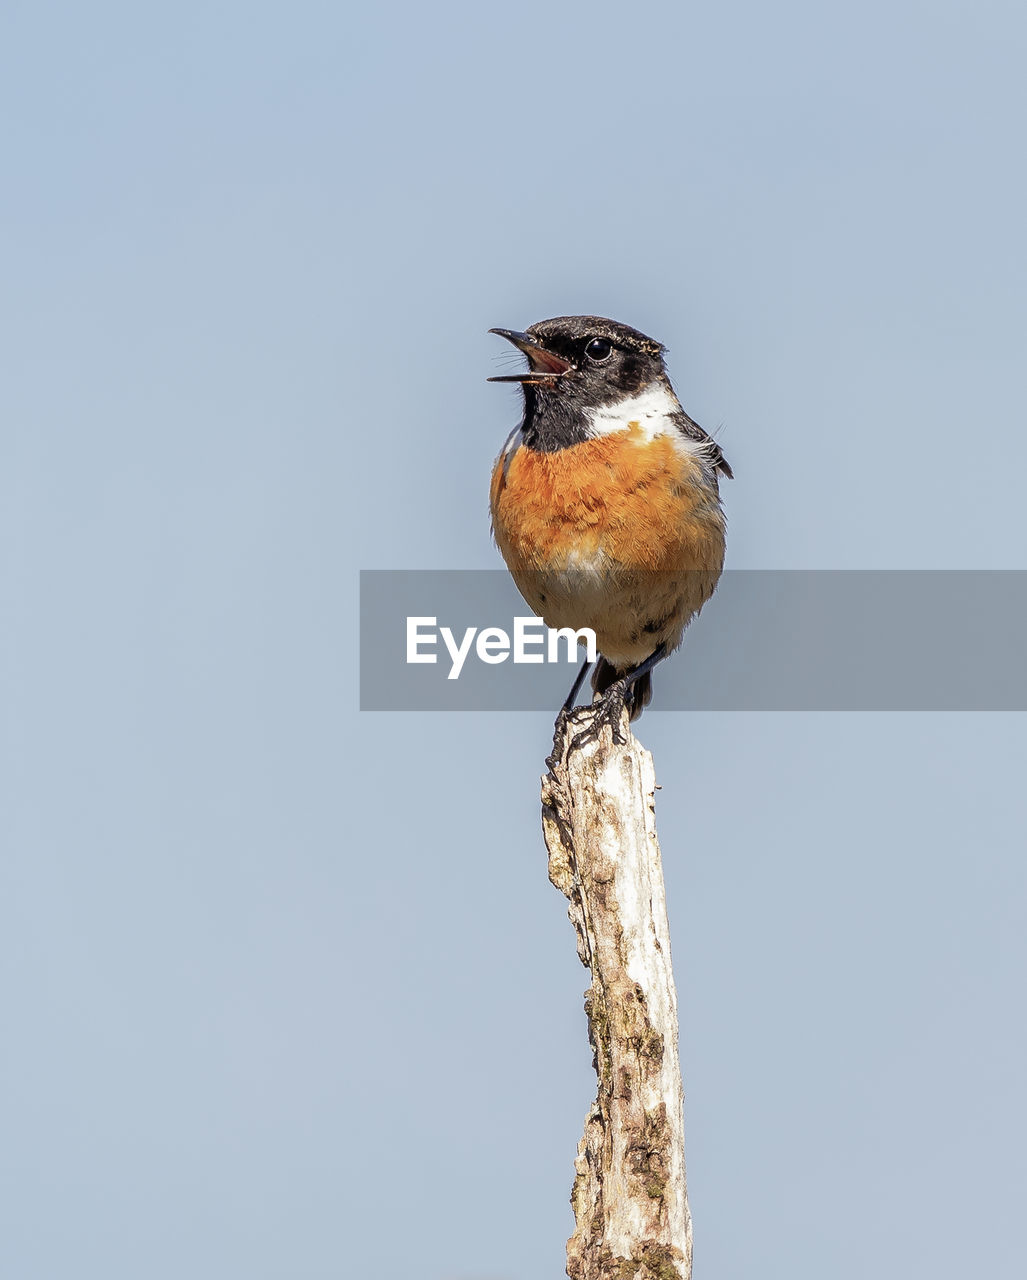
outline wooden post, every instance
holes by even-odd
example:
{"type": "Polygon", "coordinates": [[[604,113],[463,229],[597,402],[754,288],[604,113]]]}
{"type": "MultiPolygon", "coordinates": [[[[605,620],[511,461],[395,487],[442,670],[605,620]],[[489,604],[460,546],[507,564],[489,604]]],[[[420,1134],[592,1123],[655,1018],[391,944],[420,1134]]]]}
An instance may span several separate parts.
{"type": "Polygon", "coordinates": [[[547,776],[542,779],[543,830],[549,854],[549,880],[567,896],[580,958],[593,979],[584,999],[599,1086],[578,1150],[571,1200],[577,1225],[567,1247],[570,1280],[691,1280],[692,1235],[684,1165],[682,1084],[679,1064],[677,1014],[661,857],[655,828],[653,759],[621,720],[625,745],[615,745],[608,727],[595,740],[570,749],[571,738],[582,728],[580,713],[558,728],[547,776]]]}

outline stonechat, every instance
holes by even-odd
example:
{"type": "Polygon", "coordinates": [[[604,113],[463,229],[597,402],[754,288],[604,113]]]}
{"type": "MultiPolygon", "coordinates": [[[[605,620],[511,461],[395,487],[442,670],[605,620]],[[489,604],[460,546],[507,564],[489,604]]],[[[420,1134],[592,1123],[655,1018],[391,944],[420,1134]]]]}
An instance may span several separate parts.
{"type": "MultiPolygon", "coordinates": [[[[651,669],[680,644],[686,627],[712,595],[721,574],[725,555],[725,520],[720,501],[718,477],[733,474],[718,444],[682,410],[664,367],[664,346],[627,325],[593,315],[542,320],[522,332],[498,328],[489,331],[508,340],[528,358],[527,371],[488,379],[522,385],[524,417],[505,443],[492,474],[490,501],[494,537],[523,598],[549,627],[593,628],[599,653],[591,681],[598,719],[610,723],[616,740],[624,707],[634,721],[651,699],[651,669]]],[[[563,708],[569,713],[590,665],[586,660],[563,708]]]]}

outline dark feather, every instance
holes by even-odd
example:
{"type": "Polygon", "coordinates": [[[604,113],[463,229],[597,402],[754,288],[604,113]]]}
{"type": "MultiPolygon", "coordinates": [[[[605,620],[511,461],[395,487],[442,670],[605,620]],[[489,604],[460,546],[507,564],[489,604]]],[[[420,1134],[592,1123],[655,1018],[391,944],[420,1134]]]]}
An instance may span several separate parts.
{"type": "Polygon", "coordinates": [[[728,478],[733,478],[733,472],[717,442],[701,427],[682,410],[674,415],[675,424],[682,433],[689,438],[705,445],[705,450],[713,468],[728,478]]]}

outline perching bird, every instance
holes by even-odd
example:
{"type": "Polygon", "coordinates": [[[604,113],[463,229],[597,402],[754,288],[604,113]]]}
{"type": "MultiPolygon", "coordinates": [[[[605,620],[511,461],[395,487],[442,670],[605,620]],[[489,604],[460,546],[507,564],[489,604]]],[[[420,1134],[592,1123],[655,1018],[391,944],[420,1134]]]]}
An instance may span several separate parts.
{"type": "MultiPolygon", "coordinates": [[[[615,737],[623,707],[633,721],[651,699],[651,669],[679,645],[686,627],[715,590],[724,562],[725,522],[719,498],[718,474],[733,475],[717,443],[682,410],[664,368],[662,345],[631,327],[597,316],[574,316],[540,321],[523,332],[492,328],[523,352],[531,367],[524,373],[494,377],[489,381],[521,383],[524,397],[524,419],[509,437],[495,465],[491,485],[492,525],[497,544],[524,599],[549,627],[593,628],[600,655],[592,675],[592,690],[602,698],[598,711],[612,726],[615,737]]],[[[569,712],[590,664],[586,660],[564,707],[569,712]]]]}

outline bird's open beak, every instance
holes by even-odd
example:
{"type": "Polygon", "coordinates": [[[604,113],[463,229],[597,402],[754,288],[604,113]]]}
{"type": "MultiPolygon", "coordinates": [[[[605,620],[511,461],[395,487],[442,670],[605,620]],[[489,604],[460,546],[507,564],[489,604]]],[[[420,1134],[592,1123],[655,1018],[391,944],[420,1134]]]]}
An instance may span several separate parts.
{"type": "Polygon", "coordinates": [[[573,367],[572,363],[560,357],[541,346],[526,333],[500,328],[492,328],[489,332],[505,338],[523,352],[528,359],[530,367],[528,371],[522,373],[489,377],[488,382],[510,382],[531,385],[545,385],[554,383],[573,367]]]}

